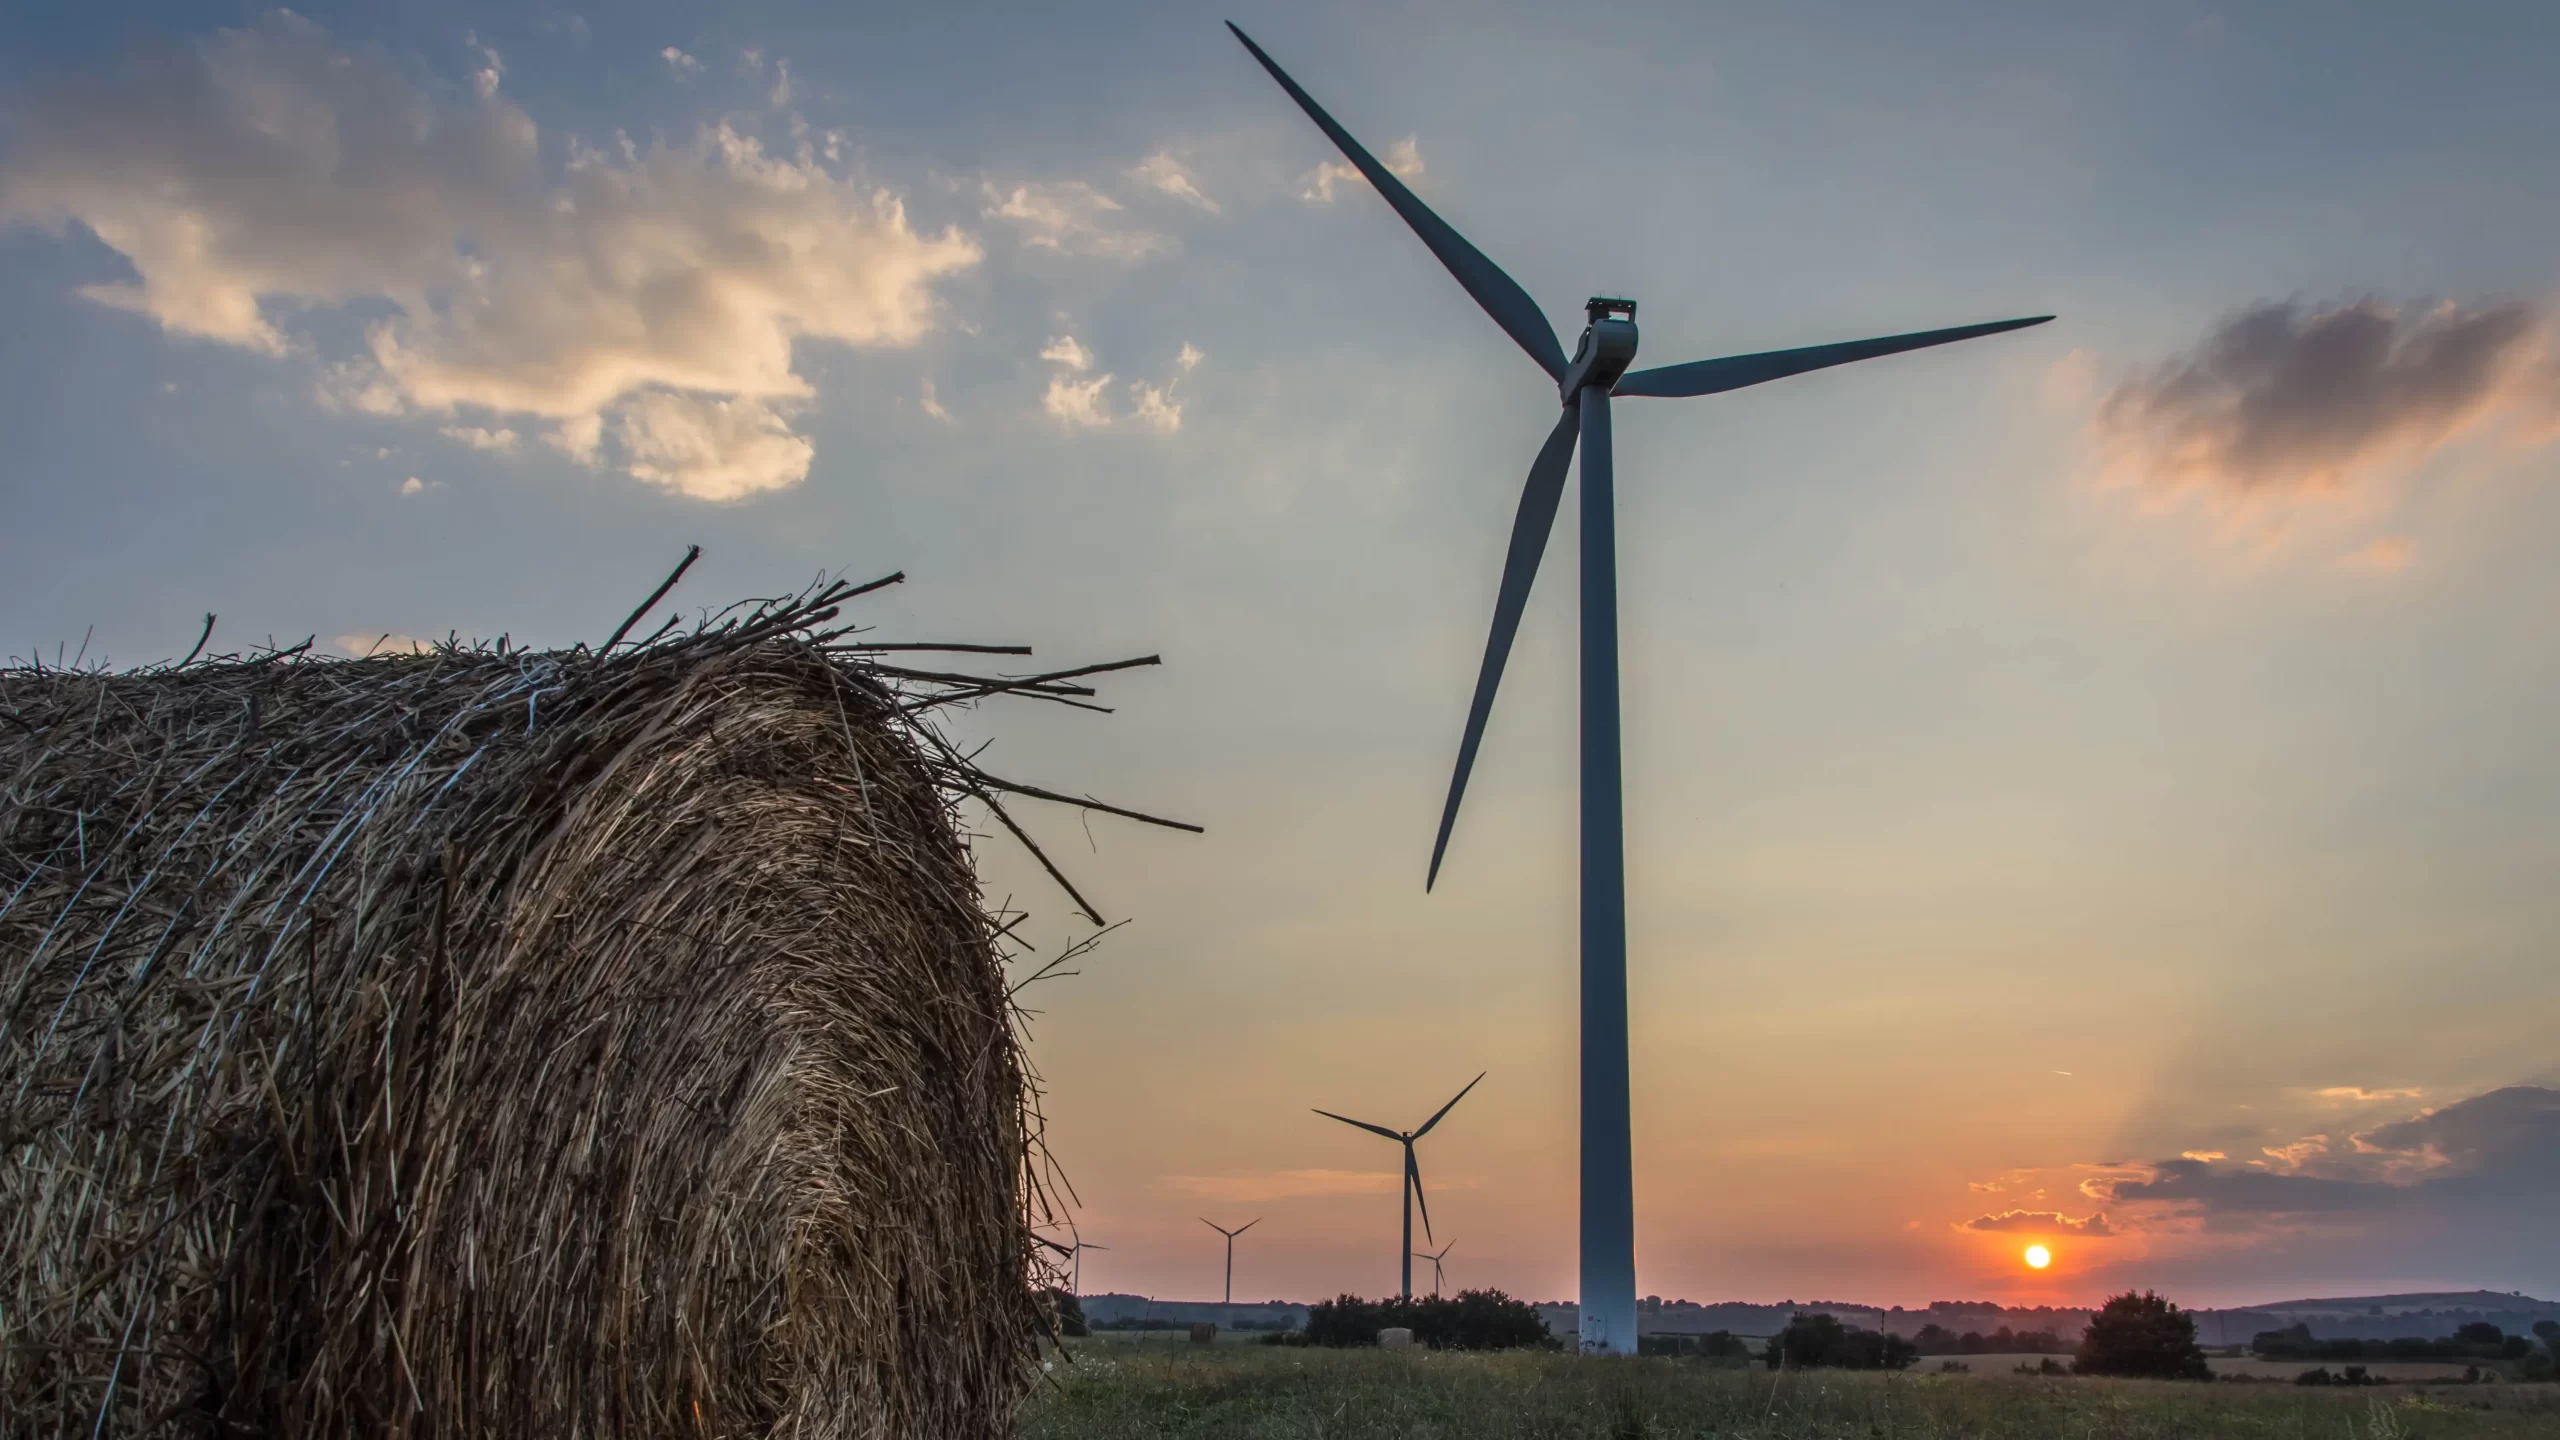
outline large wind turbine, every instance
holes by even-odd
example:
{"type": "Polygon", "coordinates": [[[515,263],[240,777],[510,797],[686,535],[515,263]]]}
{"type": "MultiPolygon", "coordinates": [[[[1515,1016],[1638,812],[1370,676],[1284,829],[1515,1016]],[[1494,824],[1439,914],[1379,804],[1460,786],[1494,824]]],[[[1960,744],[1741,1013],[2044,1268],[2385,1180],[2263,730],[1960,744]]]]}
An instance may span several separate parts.
{"type": "Polygon", "coordinates": [[[1638,339],[1633,300],[1595,296],[1586,303],[1587,325],[1570,360],[1537,305],[1518,284],[1413,195],[1240,29],[1230,30],[1475,299],[1557,384],[1562,410],[1531,467],[1517,511],[1488,638],[1431,858],[1425,888],[1435,882],[1500,679],[1559,505],[1568,465],[1580,441],[1581,1052],[1580,1281],[1581,1343],[1584,1351],[1632,1354],[1637,1340],[1626,1010],[1624,875],[1610,399],[1614,396],[1691,397],[1716,394],[1840,364],[2022,328],[2052,319],[2042,316],[1632,370],[1638,339]]]}
{"type": "Polygon", "coordinates": [[[1232,1230],[1219,1226],[1203,1217],[1201,1222],[1226,1237],[1225,1292],[1223,1303],[1232,1305],[1232,1284],[1233,1252],[1235,1238],[1259,1223],[1260,1217],[1232,1230]]]}
{"type": "Polygon", "coordinates": [[[1400,1131],[1317,1109],[1315,1113],[1396,1141],[1403,1146],[1404,1179],[1401,1256],[1401,1297],[1410,1300],[1412,1293],[1412,1258],[1411,1235],[1415,1205],[1420,1204],[1426,1236],[1431,1239],[1427,1200],[1423,1197],[1414,1145],[1436,1125],[1488,1072],[1481,1073],[1422,1125],[1411,1132],[1400,1131]]]}

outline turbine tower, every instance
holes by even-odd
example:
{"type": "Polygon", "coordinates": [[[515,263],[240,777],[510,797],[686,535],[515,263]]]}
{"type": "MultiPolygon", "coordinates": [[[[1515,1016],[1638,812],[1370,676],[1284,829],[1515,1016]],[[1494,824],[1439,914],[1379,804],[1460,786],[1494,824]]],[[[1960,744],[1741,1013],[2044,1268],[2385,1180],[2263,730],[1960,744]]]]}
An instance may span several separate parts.
{"type": "Polygon", "coordinates": [[[1232,22],[1229,29],[1481,306],[1557,385],[1562,409],[1529,471],[1513,527],[1486,646],[1432,853],[1425,889],[1436,881],[1495,694],[1560,502],[1567,468],[1580,444],[1580,797],[1581,801],[1580,1276],[1581,1347],[1587,1352],[1633,1354],[1637,1340],[1628,1072],[1626,950],[1611,419],[1612,396],[1680,398],[1712,395],[1832,366],[2036,325],[2054,317],[2042,316],[1633,370],[1638,340],[1634,300],[1594,296],[1577,350],[1568,359],[1540,308],[1517,283],[1411,193],[1232,22]]]}
{"type": "Polygon", "coordinates": [[[1203,1217],[1202,1222],[1226,1237],[1225,1292],[1223,1303],[1232,1305],[1233,1246],[1235,1238],[1259,1223],[1260,1217],[1232,1230],[1219,1226],[1203,1217]]]}
{"type": "Polygon", "coordinates": [[[1427,1259],[1432,1262],[1433,1270],[1432,1293],[1434,1298],[1440,1297],[1443,1281],[1443,1262],[1446,1256],[1454,1246],[1454,1240],[1443,1245],[1439,1252],[1414,1252],[1413,1258],[1427,1259]]]}
{"type": "Polygon", "coordinates": [[[1405,1132],[1317,1109],[1315,1113],[1398,1142],[1403,1146],[1404,1176],[1400,1295],[1409,1301],[1412,1294],[1412,1258],[1411,1237],[1414,1207],[1419,1203],[1427,1238],[1432,1238],[1426,1200],[1423,1196],[1414,1148],[1415,1142],[1428,1133],[1488,1072],[1481,1073],[1415,1131],[1405,1132]]]}

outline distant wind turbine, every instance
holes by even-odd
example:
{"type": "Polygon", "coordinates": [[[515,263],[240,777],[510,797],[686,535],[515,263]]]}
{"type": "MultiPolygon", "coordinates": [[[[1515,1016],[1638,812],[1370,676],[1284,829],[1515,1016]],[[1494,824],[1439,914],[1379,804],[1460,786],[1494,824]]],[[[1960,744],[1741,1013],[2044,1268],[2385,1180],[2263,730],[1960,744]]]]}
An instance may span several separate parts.
{"type": "Polygon", "coordinates": [[[1414,1148],[1415,1142],[1430,1131],[1488,1072],[1482,1072],[1420,1127],[1409,1133],[1317,1109],[1315,1113],[1396,1141],[1402,1145],[1404,1162],[1404,1191],[1400,1297],[1410,1300],[1412,1293],[1412,1259],[1411,1234],[1415,1206],[1420,1205],[1426,1236],[1430,1239],[1430,1225],[1426,1200],[1423,1195],[1414,1148]]]}
{"type": "MultiPolygon", "coordinates": [[[[1582,451],[1580,501],[1580,719],[1581,859],[1580,1277],[1581,1345],[1586,1352],[1634,1354],[1637,1341],[1627,1023],[1626,936],[1611,398],[1617,396],[1680,398],[1718,394],[1823,368],[2041,324],[2049,315],[1632,370],[1638,339],[1634,300],[1593,296],[1578,349],[1568,358],[1540,307],[1521,286],[1423,203],[1232,22],[1229,29],[1479,304],[1556,384],[1562,408],[1530,469],[1517,511],[1486,645],[1434,844],[1425,889],[1436,881],[1498,686],[1558,509],[1577,441],[1582,451]]],[[[1614,229],[1620,206],[1606,206],[1582,221],[1584,229],[1614,229]]]]}
{"type": "Polygon", "coordinates": [[[1071,1265],[1072,1269],[1071,1294],[1081,1297],[1080,1275],[1081,1255],[1088,1250],[1108,1251],[1110,1247],[1076,1240],[1071,1246],[1071,1265]]]}
{"type": "Polygon", "coordinates": [[[1226,1237],[1225,1295],[1223,1303],[1232,1304],[1232,1285],[1233,1249],[1235,1238],[1259,1223],[1261,1216],[1231,1231],[1203,1218],[1202,1222],[1226,1237]]]}
{"type": "Polygon", "coordinates": [[[1442,1263],[1449,1251],[1454,1248],[1454,1240],[1443,1245],[1439,1252],[1414,1252],[1414,1258],[1430,1259],[1433,1267],[1432,1296],[1437,1299],[1440,1295],[1443,1282],[1443,1268],[1442,1263]]]}

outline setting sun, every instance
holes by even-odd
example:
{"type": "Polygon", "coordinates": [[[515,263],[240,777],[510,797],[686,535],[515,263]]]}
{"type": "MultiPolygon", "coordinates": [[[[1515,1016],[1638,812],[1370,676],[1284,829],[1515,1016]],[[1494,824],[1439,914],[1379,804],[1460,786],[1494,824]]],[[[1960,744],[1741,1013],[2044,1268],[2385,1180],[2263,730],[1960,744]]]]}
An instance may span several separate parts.
{"type": "Polygon", "coordinates": [[[2027,1265],[2031,1268],[2040,1270],[2046,1268],[2051,1262],[2051,1253],[2047,1247],[2039,1244],[2026,1247],[2023,1257],[2027,1265]]]}

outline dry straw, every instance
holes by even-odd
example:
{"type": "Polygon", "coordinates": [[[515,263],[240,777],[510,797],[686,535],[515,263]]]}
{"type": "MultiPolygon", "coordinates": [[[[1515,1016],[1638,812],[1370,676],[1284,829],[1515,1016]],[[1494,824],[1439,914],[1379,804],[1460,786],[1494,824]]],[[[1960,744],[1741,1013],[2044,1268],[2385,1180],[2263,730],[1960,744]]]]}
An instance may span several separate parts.
{"type": "Polygon", "coordinates": [[[982,1437],[1006,1433],[1027,1381],[1049,1202],[1035,1101],[1005,974],[1006,926],[984,908],[956,808],[1022,790],[977,771],[928,724],[932,707],[1005,692],[1082,704],[1068,676],[992,679],[891,666],[878,646],[828,624],[859,588],[838,583],[725,612],[684,633],[550,652],[449,644],[421,654],[336,662],[293,649],[122,672],[0,669],[0,1397],[0,1432],[37,1435],[982,1437]]]}

